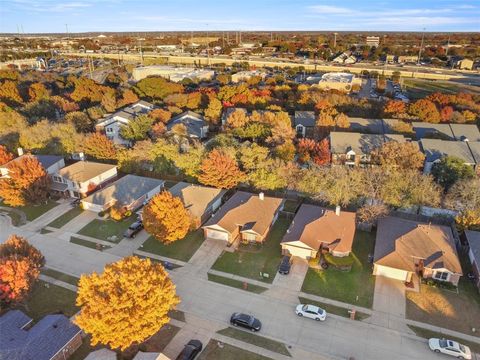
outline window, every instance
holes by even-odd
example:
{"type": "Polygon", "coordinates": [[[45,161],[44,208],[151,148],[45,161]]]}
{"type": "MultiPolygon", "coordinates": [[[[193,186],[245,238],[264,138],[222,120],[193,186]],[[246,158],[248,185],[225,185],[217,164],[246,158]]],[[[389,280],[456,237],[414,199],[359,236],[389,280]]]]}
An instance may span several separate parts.
{"type": "Polygon", "coordinates": [[[113,133],[113,128],[108,128],[107,126],[106,131],[106,133],[113,133]]]}
{"type": "Polygon", "coordinates": [[[448,279],[449,274],[450,273],[446,272],[437,271],[436,273],[435,271],[434,277],[435,279],[443,281],[447,281],[448,279]]]}
{"type": "Polygon", "coordinates": [[[62,177],[58,176],[53,176],[53,181],[61,183],[63,183],[63,181],[62,177]]]}
{"type": "Polygon", "coordinates": [[[243,233],[243,239],[249,241],[255,241],[256,239],[256,235],[254,234],[247,233],[243,233]]]}

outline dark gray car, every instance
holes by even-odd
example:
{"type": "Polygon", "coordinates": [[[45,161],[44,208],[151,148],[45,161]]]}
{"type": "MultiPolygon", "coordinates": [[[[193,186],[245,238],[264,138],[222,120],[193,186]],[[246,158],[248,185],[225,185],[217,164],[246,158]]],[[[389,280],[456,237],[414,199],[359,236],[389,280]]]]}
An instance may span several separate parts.
{"type": "Polygon", "coordinates": [[[259,331],[261,328],[261,323],[259,320],[252,316],[247,314],[239,313],[235,313],[231,315],[230,323],[235,326],[240,326],[248,329],[254,332],[259,331]]]}
{"type": "Polygon", "coordinates": [[[135,238],[136,234],[142,230],[143,228],[143,224],[141,221],[137,221],[132,224],[129,227],[124,233],[124,237],[131,238],[135,238]]]}

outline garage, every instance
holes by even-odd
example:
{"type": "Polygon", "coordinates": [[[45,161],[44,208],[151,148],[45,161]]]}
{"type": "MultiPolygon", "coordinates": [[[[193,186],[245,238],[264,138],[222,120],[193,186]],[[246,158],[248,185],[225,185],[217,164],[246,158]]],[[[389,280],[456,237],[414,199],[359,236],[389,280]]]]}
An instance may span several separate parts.
{"type": "Polygon", "coordinates": [[[228,233],[222,231],[210,229],[205,229],[205,237],[208,239],[212,239],[228,241],[228,233]]]}
{"type": "Polygon", "coordinates": [[[81,208],[84,210],[89,210],[95,212],[100,212],[104,210],[104,206],[90,202],[82,200],[81,203],[81,208]]]}
{"type": "Polygon", "coordinates": [[[297,256],[303,259],[309,259],[316,256],[316,251],[315,251],[310,248],[296,246],[290,243],[283,243],[285,244],[281,244],[282,248],[282,254],[285,255],[297,256]]]}
{"type": "Polygon", "coordinates": [[[374,266],[374,275],[380,276],[384,276],[389,278],[404,281],[409,281],[411,277],[411,273],[407,271],[393,268],[376,264],[374,266]]]}

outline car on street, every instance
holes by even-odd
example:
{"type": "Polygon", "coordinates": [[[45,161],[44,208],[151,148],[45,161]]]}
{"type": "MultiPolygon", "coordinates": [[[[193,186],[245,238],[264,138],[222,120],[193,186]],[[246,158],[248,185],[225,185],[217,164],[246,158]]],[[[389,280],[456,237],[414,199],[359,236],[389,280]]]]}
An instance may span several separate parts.
{"type": "Polygon", "coordinates": [[[129,226],[129,227],[124,233],[124,237],[129,238],[135,238],[136,234],[142,230],[143,228],[143,222],[141,221],[137,221],[133,223],[129,226]]]}
{"type": "Polygon", "coordinates": [[[472,355],[469,347],[461,344],[455,341],[446,339],[430,338],[428,342],[429,346],[431,350],[437,353],[441,353],[455,357],[459,359],[463,359],[468,360],[472,359],[472,355]]]}
{"type": "Polygon", "coordinates": [[[298,304],[295,310],[295,313],[300,317],[305,317],[316,320],[317,321],[325,321],[326,317],[327,314],[325,310],[313,305],[307,304],[298,304]]]}
{"type": "Polygon", "coordinates": [[[177,360],[193,360],[201,351],[203,347],[203,344],[198,340],[192,339],[185,345],[183,350],[182,351],[176,359],[177,360]]]}
{"type": "Polygon", "coordinates": [[[287,255],[285,255],[282,259],[280,264],[279,267],[278,272],[283,275],[288,275],[290,271],[291,267],[291,257],[287,255]]]}
{"type": "Polygon", "coordinates": [[[257,319],[251,315],[240,313],[233,313],[230,319],[230,323],[234,326],[240,326],[248,329],[254,332],[260,331],[261,327],[261,322],[257,319]]]}

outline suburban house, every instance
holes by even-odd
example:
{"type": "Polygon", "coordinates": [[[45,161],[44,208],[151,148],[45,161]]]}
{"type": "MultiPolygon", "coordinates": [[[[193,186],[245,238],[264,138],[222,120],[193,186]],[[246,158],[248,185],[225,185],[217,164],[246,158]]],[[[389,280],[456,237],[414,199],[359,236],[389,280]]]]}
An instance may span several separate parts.
{"type": "Polygon", "coordinates": [[[469,249],[468,254],[470,262],[472,266],[472,270],[474,274],[476,286],[480,289],[480,232],[478,231],[465,230],[464,233],[469,249]]]}
{"type": "Polygon", "coordinates": [[[216,210],[221,206],[223,198],[226,192],[226,190],[187,183],[185,182],[179,182],[168,190],[171,194],[181,199],[185,207],[189,212],[192,218],[194,228],[199,228],[203,223],[207,221],[216,210]]]}
{"type": "Polygon", "coordinates": [[[50,155],[35,155],[25,154],[13,159],[5,164],[0,166],[0,177],[8,177],[9,166],[18,161],[22,159],[31,157],[36,158],[39,163],[40,163],[47,173],[47,174],[51,175],[57,172],[57,171],[65,166],[64,158],[62,156],[50,155]]]}
{"type": "Polygon", "coordinates": [[[476,173],[480,176],[480,141],[478,142],[467,142],[467,144],[471,152],[474,159],[476,165],[475,166],[476,173]]]}
{"type": "Polygon", "coordinates": [[[478,142],[480,141],[480,130],[476,125],[472,124],[449,124],[450,127],[454,136],[455,140],[459,141],[478,142]]]}
{"type": "Polygon", "coordinates": [[[80,328],[72,323],[69,318],[61,314],[48,315],[44,317],[32,326],[32,319],[19,310],[11,310],[0,316],[0,359],[11,360],[64,360],[71,356],[82,344],[82,337],[80,328]]]}
{"type": "Polygon", "coordinates": [[[171,131],[174,126],[180,124],[185,126],[188,137],[192,138],[203,139],[207,137],[208,133],[209,124],[204,118],[204,117],[194,112],[190,111],[186,111],[176,116],[169,121],[167,125],[167,131],[171,131]]]}
{"type": "Polygon", "coordinates": [[[315,127],[316,121],[316,117],[314,111],[295,111],[294,117],[294,121],[293,121],[295,129],[297,136],[302,137],[308,137],[313,135],[313,131],[315,127]]]}
{"type": "Polygon", "coordinates": [[[434,225],[395,217],[386,217],[378,220],[377,232],[374,253],[374,267],[373,274],[403,281],[411,282],[414,274],[420,277],[449,282],[456,286],[463,272],[459,261],[451,228],[447,226],[434,225]]]}
{"type": "Polygon", "coordinates": [[[456,139],[449,124],[436,124],[424,122],[413,122],[412,125],[415,132],[416,138],[418,140],[426,138],[429,139],[454,140],[456,139]]]}
{"type": "Polygon", "coordinates": [[[434,164],[440,161],[443,157],[450,156],[461,159],[465,164],[470,166],[475,167],[475,160],[468,144],[468,142],[458,141],[451,141],[435,139],[422,139],[420,142],[421,148],[425,155],[424,173],[429,174],[434,164]]]}
{"type": "Polygon", "coordinates": [[[330,148],[332,159],[332,164],[335,165],[360,166],[365,166],[371,164],[371,157],[370,155],[373,150],[380,147],[385,143],[389,141],[405,142],[406,141],[403,135],[392,134],[388,135],[374,134],[365,134],[349,132],[330,132],[330,148]]]}
{"type": "Polygon", "coordinates": [[[241,191],[237,191],[203,226],[205,238],[222,240],[230,244],[238,238],[243,241],[254,242],[263,242],[266,238],[271,227],[277,219],[280,211],[284,205],[284,200],[279,198],[272,197],[268,197],[261,193],[257,195],[250,193],[241,191]]]}
{"type": "Polygon", "coordinates": [[[113,206],[123,209],[133,211],[140,207],[152,197],[163,189],[165,181],[156,179],[129,174],[117,180],[109,185],[81,200],[83,210],[89,210],[97,212],[104,211],[113,206]]]}
{"type": "Polygon", "coordinates": [[[122,138],[120,134],[121,128],[140,115],[147,114],[154,109],[154,105],[148,102],[141,100],[122,109],[98,121],[96,125],[96,130],[103,130],[106,136],[116,144],[123,145],[129,145],[130,141],[122,138]]]}
{"type": "Polygon", "coordinates": [[[242,111],[245,115],[248,115],[248,113],[247,109],[243,108],[233,107],[229,107],[224,110],[222,114],[221,121],[222,126],[226,126],[225,125],[229,116],[234,112],[238,110],[238,111],[242,111]]]}
{"type": "Polygon", "coordinates": [[[79,161],[61,169],[52,175],[52,180],[51,189],[66,196],[77,198],[83,198],[96,189],[104,185],[108,182],[116,178],[117,174],[117,170],[116,165],[106,164],[94,162],[83,161],[79,161]]]}
{"type": "Polygon", "coordinates": [[[318,206],[303,204],[299,209],[281,242],[282,254],[287,255],[297,256],[305,259],[316,258],[319,251],[329,252],[334,256],[341,257],[348,256],[351,252],[355,229],[355,213],[351,212],[341,211],[339,207],[334,211],[323,208],[318,206]]]}
{"type": "Polygon", "coordinates": [[[350,126],[349,131],[353,132],[369,134],[385,134],[385,129],[384,124],[382,119],[370,119],[354,117],[350,117],[349,120],[350,126]]]}

